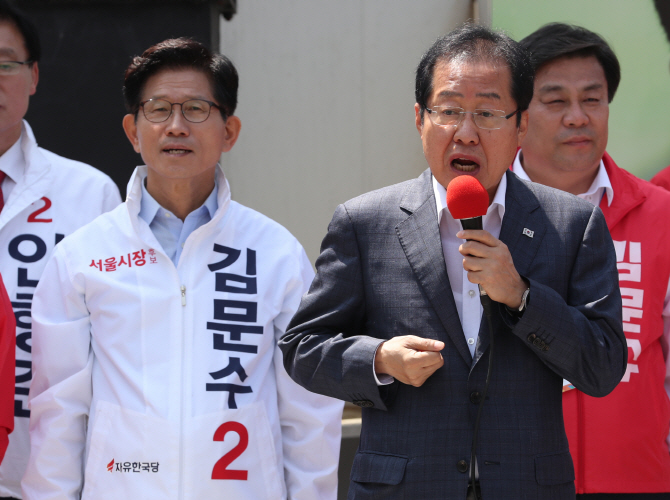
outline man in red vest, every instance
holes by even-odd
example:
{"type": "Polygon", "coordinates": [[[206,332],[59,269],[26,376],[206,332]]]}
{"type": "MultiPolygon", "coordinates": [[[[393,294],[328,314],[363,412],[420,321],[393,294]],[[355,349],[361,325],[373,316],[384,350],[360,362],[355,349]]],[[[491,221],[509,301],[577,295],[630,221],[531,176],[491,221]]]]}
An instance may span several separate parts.
{"type": "Polygon", "coordinates": [[[667,390],[668,344],[670,325],[670,224],[666,221],[670,208],[670,193],[637,178],[618,166],[606,152],[609,107],[620,80],[620,68],[615,54],[600,36],[583,28],[553,22],[541,28],[520,42],[530,53],[536,73],[533,98],[529,108],[529,128],[512,168],[519,177],[575,194],[602,208],[615,245],[623,305],[623,320],[629,355],[626,373],[614,392],[603,398],[591,398],[565,382],[563,402],[565,425],[575,466],[577,499],[670,499],[670,455],[669,451],[670,403],[667,390]]]}
{"type": "Polygon", "coordinates": [[[0,278],[0,463],[2,463],[8,444],[8,436],[14,428],[14,398],[15,376],[15,333],[16,323],[12,306],[1,277],[0,278]]]}

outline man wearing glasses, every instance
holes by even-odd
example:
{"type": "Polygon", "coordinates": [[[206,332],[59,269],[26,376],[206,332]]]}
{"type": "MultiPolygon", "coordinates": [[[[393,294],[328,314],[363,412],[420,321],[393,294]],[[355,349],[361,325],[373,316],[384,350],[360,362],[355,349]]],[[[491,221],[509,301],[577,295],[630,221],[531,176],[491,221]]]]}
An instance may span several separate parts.
{"type": "Polygon", "coordinates": [[[240,120],[233,114],[237,103],[238,75],[232,63],[224,56],[211,54],[202,44],[188,39],[172,39],[151,47],[133,61],[125,74],[124,96],[129,113],[123,120],[124,131],[147,165],[138,167],[130,180],[126,202],[58,245],[36,292],[34,308],[34,380],[31,392],[31,457],[22,485],[25,498],[100,499],[145,498],[176,499],[336,499],[342,402],[305,391],[287,376],[277,344],[314,274],[303,248],[287,230],[262,215],[231,200],[229,184],[218,163],[222,153],[231,151],[240,133],[240,120]]]}
{"type": "Polygon", "coordinates": [[[487,500],[574,499],[574,474],[561,414],[562,378],[569,378],[588,394],[601,397],[613,389],[624,372],[626,351],[621,324],[621,301],[617,280],[615,253],[601,210],[565,193],[519,180],[508,168],[527,129],[527,108],[532,96],[533,74],[525,51],[514,40],[481,26],[466,25],[437,40],[421,59],[416,76],[416,122],[429,168],[419,178],[360,196],[337,207],[316,264],[317,274],[280,344],[287,370],[297,382],[312,391],[353,402],[363,408],[361,439],[351,474],[349,498],[386,500],[414,498],[423,500],[481,498],[487,500]],[[445,189],[455,177],[471,175],[482,183],[489,206],[481,230],[462,230],[445,205],[445,189]],[[483,320],[478,285],[494,300],[490,324],[483,320]],[[475,461],[470,460],[479,404],[483,403],[475,461]],[[493,369],[486,398],[484,394],[490,357],[493,369]]]}
{"type": "MultiPolygon", "coordinates": [[[[25,470],[30,449],[28,394],[32,376],[31,363],[31,304],[35,288],[54,246],[63,238],[119,204],[121,200],[117,187],[107,175],[87,165],[61,157],[38,146],[30,126],[23,118],[27,111],[30,97],[36,92],[39,74],[40,44],[36,29],[29,19],[2,0],[0,8],[0,270],[13,307],[16,320],[16,370],[11,373],[12,401],[9,412],[14,415],[14,431],[9,437],[9,445],[0,469],[0,498],[21,498],[20,482],[25,470]]],[[[54,116],[54,127],[59,119],[54,116]]]]}
{"type": "Polygon", "coordinates": [[[670,339],[670,227],[667,220],[670,209],[670,194],[618,167],[607,153],[609,107],[620,81],[619,61],[609,45],[598,34],[580,27],[554,22],[539,29],[520,42],[530,53],[536,73],[535,93],[529,108],[529,130],[512,167],[517,176],[572,193],[601,208],[615,244],[623,306],[623,324],[628,346],[628,363],[624,378],[607,398],[595,399],[566,383],[563,399],[564,420],[576,469],[577,498],[670,500],[670,358],[668,346],[670,339]]]}

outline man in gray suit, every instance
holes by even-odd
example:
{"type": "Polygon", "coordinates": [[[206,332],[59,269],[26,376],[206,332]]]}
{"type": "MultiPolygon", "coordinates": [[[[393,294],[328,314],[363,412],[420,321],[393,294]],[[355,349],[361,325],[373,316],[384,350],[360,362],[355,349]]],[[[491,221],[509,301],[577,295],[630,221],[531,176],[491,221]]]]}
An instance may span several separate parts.
{"type": "Polygon", "coordinates": [[[527,129],[527,108],[532,97],[533,77],[527,55],[515,41],[481,26],[466,25],[437,40],[420,61],[416,81],[416,122],[429,168],[419,178],[363,195],[338,206],[323,243],[316,277],[281,343],[285,365],[292,378],[309,390],[348,401],[363,407],[361,439],[351,474],[350,499],[464,499],[475,494],[467,485],[472,474],[484,500],[529,499],[554,500],[574,498],[574,472],[562,419],[561,404],[562,378],[566,378],[587,394],[602,397],[612,390],[624,373],[627,353],[621,322],[621,301],[613,246],[601,210],[571,195],[518,179],[508,168],[527,129]],[[458,175],[472,175],[482,183],[489,196],[489,210],[483,218],[483,230],[462,231],[445,206],[445,187],[458,175]],[[490,354],[495,361],[481,419],[474,472],[470,470],[471,448],[479,404],[485,390],[490,354]],[[478,285],[494,300],[490,327],[482,318],[478,285]]]}

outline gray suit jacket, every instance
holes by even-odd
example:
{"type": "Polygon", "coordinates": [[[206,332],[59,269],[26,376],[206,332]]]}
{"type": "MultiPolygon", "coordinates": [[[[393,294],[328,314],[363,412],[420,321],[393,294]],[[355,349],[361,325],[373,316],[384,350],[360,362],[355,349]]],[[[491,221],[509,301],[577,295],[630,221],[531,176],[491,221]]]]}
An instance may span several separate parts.
{"type": "MultiPolygon", "coordinates": [[[[452,294],[443,257],[430,171],[425,171],[419,178],[363,195],[337,207],[316,264],[317,275],[281,342],[286,369],[294,380],[309,390],[363,406],[363,420],[360,444],[351,473],[350,499],[464,499],[468,480],[463,461],[469,462],[477,398],[484,386],[488,360],[490,333],[483,318],[474,359],[469,353],[452,294]],[[444,365],[419,388],[395,382],[388,386],[377,387],[372,373],[376,347],[384,340],[407,333],[444,341],[444,365]]],[[[494,302],[493,331],[496,337],[492,379],[481,419],[477,461],[484,500],[526,499],[559,500],[574,498],[574,472],[562,419],[561,397],[563,377],[591,396],[604,396],[614,388],[624,373],[628,354],[621,319],[622,308],[614,248],[601,210],[574,196],[520,179],[508,171],[506,210],[499,238],[508,245],[518,272],[530,281],[530,302],[520,320],[494,302]],[[532,238],[523,234],[525,227],[535,232],[532,238]]]]}

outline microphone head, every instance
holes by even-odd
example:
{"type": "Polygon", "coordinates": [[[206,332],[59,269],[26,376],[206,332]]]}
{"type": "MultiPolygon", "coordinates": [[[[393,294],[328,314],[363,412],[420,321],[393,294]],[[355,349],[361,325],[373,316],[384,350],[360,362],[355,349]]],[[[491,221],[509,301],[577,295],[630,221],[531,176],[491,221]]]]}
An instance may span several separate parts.
{"type": "Polygon", "coordinates": [[[486,215],[489,204],[489,197],[487,191],[479,181],[475,177],[468,175],[459,175],[452,180],[447,187],[447,191],[446,200],[448,209],[454,219],[469,219],[486,215]]]}

